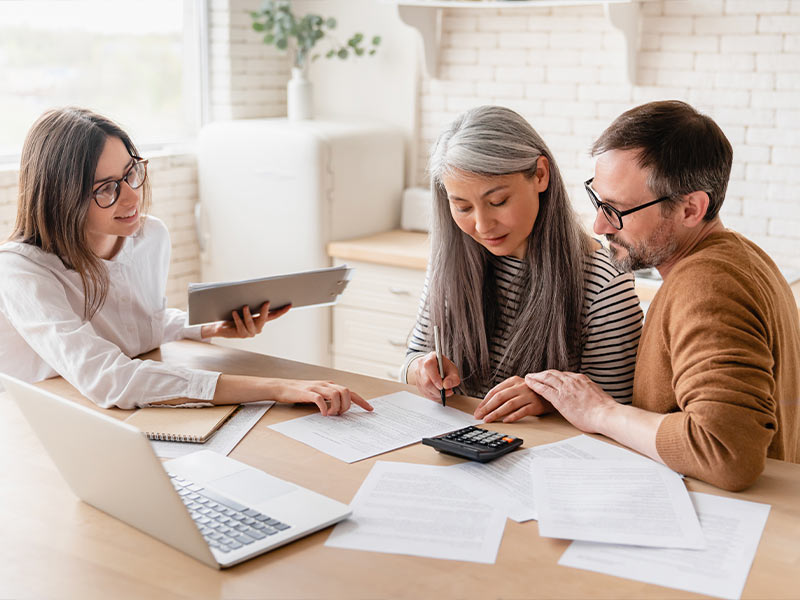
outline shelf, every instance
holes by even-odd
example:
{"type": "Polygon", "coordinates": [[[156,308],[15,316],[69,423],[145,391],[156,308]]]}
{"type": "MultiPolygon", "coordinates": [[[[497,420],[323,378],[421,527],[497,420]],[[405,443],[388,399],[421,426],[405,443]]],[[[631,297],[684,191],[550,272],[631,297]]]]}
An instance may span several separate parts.
{"type": "Polygon", "coordinates": [[[509,8],[574,6],[589,5],[600,5],[608,3],[628,3],[632,0],[449,0],[389,0],[389,2],[401,6],[418,6],[432,8],[509,8]]]}
{"type": "Polygon", "coordinates": [[[639,17],[639,3],[647,0],[477,0],[473,1],[461,0],[436,0],[432,1],[420,0],[385,0],[397,5],[399,18],[406,24],[417,29],[421,33],[423,44],[425,70],[430,77],[437,78],[438,74],[442,16],[443,9],[456,9],[460,8],[479,9],[489,8],[516,9],[550,7],[602,5],[611,24],[624,34],[626,49],[626,68],[629,81],[635,84],[636,62],[640,22],[639,17]]]}

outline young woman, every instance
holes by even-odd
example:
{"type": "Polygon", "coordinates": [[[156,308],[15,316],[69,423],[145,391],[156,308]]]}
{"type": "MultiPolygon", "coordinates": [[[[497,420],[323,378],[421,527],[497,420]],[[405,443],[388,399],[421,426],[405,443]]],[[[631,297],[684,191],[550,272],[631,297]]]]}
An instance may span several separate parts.
{"type": "Polygon", "coordinates": [[[453,387],[483,399],[474,413],[477,419],[510,421],[551,411],[552,407],[528,388],[523,378],[526,373],[564,367],[584,373],[620,402],[630,402],[636,352],[641,329],[642,314],[631,276],[614,269],[606,250],[583,231],[573,212],[556,163],[542,139],[520,115],[503,107],[482,106],[462,114],[438,139],[429,162],[433,199],[432,253],[416,326],[412,333],[401,377],[435,401],[444,387],[451,396],[453,387]],[[438,325],[441,333],[444,379],[439,374],[432,336],[433,325],[438,325]]]}
{"type": "Polygon", "coordinates": [[[33,382],[60,375],[99,406],[127,408],[151,404],[194,402],[221,404],[268,400],[315,403],[323,414],[339,414],[347,410],[353,402],[371,411],[371,406],[357,394],[344,387],[325,381],[304,381],[232,375],[166,365],[161,362],[131,358],[179,338],[249,337],[260,333],[265,323],[286,313],[288,307],[271,312],[266,302],[255,316],[245,307],[226,322],[187,328],[185,312],[165,307],[164,295],[170,257],[169,233],[162,222],[146,214],[150,202],[146,160],[142,159],[127,134],[110,120],[82,108],[65,108],[46,112],[32,127],[23,146],[16,225],[8,241],[0,246],[0,371],[33,382]]]}

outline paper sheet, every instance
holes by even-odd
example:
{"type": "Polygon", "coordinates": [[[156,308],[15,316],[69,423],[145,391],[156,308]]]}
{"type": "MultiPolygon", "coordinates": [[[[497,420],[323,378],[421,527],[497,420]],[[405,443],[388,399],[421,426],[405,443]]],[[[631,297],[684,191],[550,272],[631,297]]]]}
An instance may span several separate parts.
{"type": "Polygon", "coordinates": [[[479,423],[471,415],[407,392],[399,392],[369,400],[375,409],[372,413],[355,406],[341,416],[324,417],[319,413],[272,425],[272,429],[346,462],[351,463],[420,441],[422,437],[429,437],[479,423]]]}
{"type": "Polygon", "coordinates": [[[578,460],[555,458],[538,458],[532,464],[535,502],[538,510],[539,534],[544,537],[657,547],[700,549],[705,547],[705,540],[693,505],[681,477],[666,467],[653,461],[636,461],[612,459],[578,460]]]}
{"type": "Polygon", "coordinates": [[[550,457],[576,459],[616,458],[635,461],[651,461],[649,459],[630,451],[585,435],[580,435],[565,440],[516,451],[488,463],[467,462],[449,467],[456,472],[460,485],[490,502],[507,507],[509,518],[519,522],[536,519],[537,515],[533,489],[532,461],[537,457],[550,457]]]}
{"type": "Polygon", "coordinates": [[[700,493],[690,492],[707,542],[707,549],[700,550],[657,549],[574,541],[559,560],[559,565],[578,568],[711,596],[729,599],[740,599],[770,510],[770,505],[700,493]]]}
{"type": "Polygon", "coordinates": [[[337,525],[324,545],[332,547],[401,554],[491,564],[495,562],[505,525],[506,518],[503,509],[482,503],[452,481],[449,467],[377,461],[351,503],[353,516],[337,525]]]}
{"type": "Polygon", "coordinates": [[[176,458],[200,450],[211,450],[227,456],[239,442],[268,410],[273,406],[274,401],[249,403],[242,405],[220,429],[205,443],[195,443],[151,440],[151,444],[157,456],[164,458],[176,458]]]}

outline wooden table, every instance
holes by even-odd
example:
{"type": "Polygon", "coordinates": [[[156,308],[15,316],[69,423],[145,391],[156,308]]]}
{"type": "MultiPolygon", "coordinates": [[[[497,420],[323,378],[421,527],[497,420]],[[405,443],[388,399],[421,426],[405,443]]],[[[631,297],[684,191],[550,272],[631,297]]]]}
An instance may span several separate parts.
{"type": "MultiPolygon", "coordinates": [[[[496,564],[490,565],[329,548],[323,545],[331,530],[327,529],[225,571],[214,570],[78,500],[68,489],[16,406],[6,397],[0,398],[0,454],[3,458],[0,491],[0,598],[239,598],[370,598],[677,598],[698,597],[685,592],[560,566],[556,563],[570,542],[539,537],[536,521],[520,524],[508,520],[496,564]]],[[[230,454],[234,458],[349,504],[376,459],[448,466],[459,461],[418,444],[349,465],[266,428],[269,424],[311,413],[309,408],[276,404],[230,454]]],[[[764,475],[745,493],[731,494],[687,478],[688,489],[768,503],[773,506],[742,598],[797,598],[800,594],[800,465],[769,460],[764,475]]],[[[302,378],[330,378],[351,387],[368,398],[408,388],[401,384],[190,341],[168,344],[150,356],[170,364],[240,373],[302,378]]],[[[579,433],[557,415],[496,428],[525,438],[525,447],[556,441],[579,433]]],[[[61,379],[45,381],[41,386],[86,403],[61,379]]],[[[471,412],[477,400],[457,396],[450,404],[471,412]]],[[[114,409],[107,412],[122,419],[128,412],[114,409]]]]}

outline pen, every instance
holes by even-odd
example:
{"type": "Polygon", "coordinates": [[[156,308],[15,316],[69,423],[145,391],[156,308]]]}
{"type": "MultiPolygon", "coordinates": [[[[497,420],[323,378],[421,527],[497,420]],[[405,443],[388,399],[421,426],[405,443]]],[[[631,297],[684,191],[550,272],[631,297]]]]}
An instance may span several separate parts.
{"type": "MultiPolygon", "coordinates": [[[[439,372],[441,378],[443,383],[444,376],[442,358],[440,341],[439,330],[438,326],[434,326],[434,337],[435,349],[439,372]]],[[[446,406],[446,393],[444,387],[440,391],[441,393],[441,398],[442,406],[446,406]]]]}

